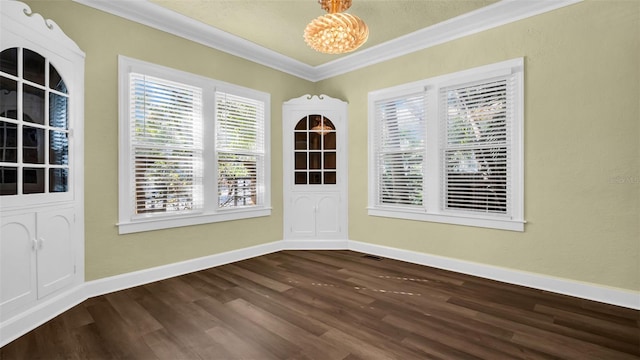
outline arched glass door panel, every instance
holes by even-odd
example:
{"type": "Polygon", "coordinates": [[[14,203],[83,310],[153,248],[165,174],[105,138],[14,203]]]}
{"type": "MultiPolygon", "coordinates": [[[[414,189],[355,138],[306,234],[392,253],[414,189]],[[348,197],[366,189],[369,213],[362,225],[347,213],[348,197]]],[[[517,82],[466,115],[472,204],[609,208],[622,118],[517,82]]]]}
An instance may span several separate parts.
{"type": "Polygon", "coordinates": [[[13,195],[68,192],[69,162],[69,98],[66,84],[55,67],[47,59],[36,52],[23,48],[14,47],[0,51],[0,196],[13,195]]]}
{"type": "Polygon", "coordinates": [[[315,114],[306,116],[298,121],[294,130],[294,185],[336,185],[336,129],[331,120],[321,115],[315,114]]]}

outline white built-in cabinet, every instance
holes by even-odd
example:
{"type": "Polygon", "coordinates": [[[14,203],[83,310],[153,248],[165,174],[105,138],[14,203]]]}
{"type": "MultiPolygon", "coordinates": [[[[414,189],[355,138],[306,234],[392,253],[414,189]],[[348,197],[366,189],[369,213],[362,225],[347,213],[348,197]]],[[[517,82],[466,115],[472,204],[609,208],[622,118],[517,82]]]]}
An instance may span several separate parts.
{"type": "Polygon", "coordinates": [[[74,279],[76,268],[74,250],[74,227],[75,210],[71,208],[64,208],[4,216],[1,221],[2,241],[0,245],[0,264],[2,268],[2,311],[10,313],[24,305],[53,293],[72,284],[74,279]]]}
{"type": "Polygon", "coordinates": [[[321,246],[319,242],[334,240],[347,240],[347,220],[347,102],[324,95],[316,96],[306,95],[283,103],[283,133],[284,235],[285,240],[301,240],[321,246]]]}
{"type": "Polygon", "coordinates": [[[24,316],[57,295],[84,282],[83,158],[84,53],[53,22],[33,13],[26,4],[16,1],[2,1],[0,5],[1,16],[0,49],[0,319],[3,329],[10,319],[24,316]]]}

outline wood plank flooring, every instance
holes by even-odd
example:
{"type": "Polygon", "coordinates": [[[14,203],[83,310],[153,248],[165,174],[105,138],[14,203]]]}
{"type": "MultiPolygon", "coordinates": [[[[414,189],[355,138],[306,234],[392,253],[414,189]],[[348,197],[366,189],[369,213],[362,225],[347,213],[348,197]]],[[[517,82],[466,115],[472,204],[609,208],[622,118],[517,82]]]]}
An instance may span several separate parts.
{"type": "Polygon", "coordinates": [[[569,297],[388,259],[375,259],[353,251],[283,251],[89,299],[31,332],[0,349],[0,359],[345,359],[640,359],[640,311],[569,297]]]}

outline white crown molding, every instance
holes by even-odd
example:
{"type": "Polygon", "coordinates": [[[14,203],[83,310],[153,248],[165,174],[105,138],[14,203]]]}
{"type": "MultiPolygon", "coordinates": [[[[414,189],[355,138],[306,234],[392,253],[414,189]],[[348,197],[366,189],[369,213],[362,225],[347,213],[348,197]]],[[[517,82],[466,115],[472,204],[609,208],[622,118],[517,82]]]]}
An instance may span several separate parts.
{"type": "Polygon", "coordinates": [[[209,26],[146,0],[135,1],[125,0],[72,0],[81,4],[136,22],[146,25],[201,44],[289,74],[310,81],[315,82],[408,54],[456,39],[577,3],[584,0],[538,0],[534,1],[504,0],[406,35],[318,66],[312,66],[286,56],[214,27],[209,26]]]}
{"type": "Polygon", "coordinates": [[[431,47],[513,22],[554,10],[583,1],[584,0],[539,0],[533,1],[511,0],[503,0],[496,3],[425,28],[375,46],[354,53],[350,55],[315,67],[314,74],[316,81],[325,79],[396,58],[431,47]]]}
{"type": "Polygon", "coordinates": [[[146,0],[131,1],[127,0],[72,0],[78,3],[178,36],[195,42],[245,59],[307,80],[312,81],[313,67],[269,49],[265,48],[240,37],[205,24],[146,0]]]}

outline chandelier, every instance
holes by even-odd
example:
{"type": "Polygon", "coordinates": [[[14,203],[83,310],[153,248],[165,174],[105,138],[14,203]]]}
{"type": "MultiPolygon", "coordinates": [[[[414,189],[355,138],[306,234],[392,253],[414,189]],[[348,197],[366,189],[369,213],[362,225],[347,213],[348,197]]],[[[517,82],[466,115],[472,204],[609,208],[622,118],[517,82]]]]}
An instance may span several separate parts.
{"type": "Polygon", "coordinates": [[[311,128],[312,131],[318,134],[323,136],[335,129],[330,123],[330,120],[328,125],[325,121],[324,117],[320,117],[322,118],[317,122],[317,124],[311,128]]]}
{"type": "Polygon", "coordinates": [[[318,2],[324,10],[329,13],[315,19],[308,24],[304,32],[304,37],[305,41],[310,47],[319,52],[330,54],[340,54],[350,52],[356,49],[366,42],[368,35],[368,27],[361,19],[356,16],[342,12],[351,7],[352,0],[318,0],[318,2]]]}

